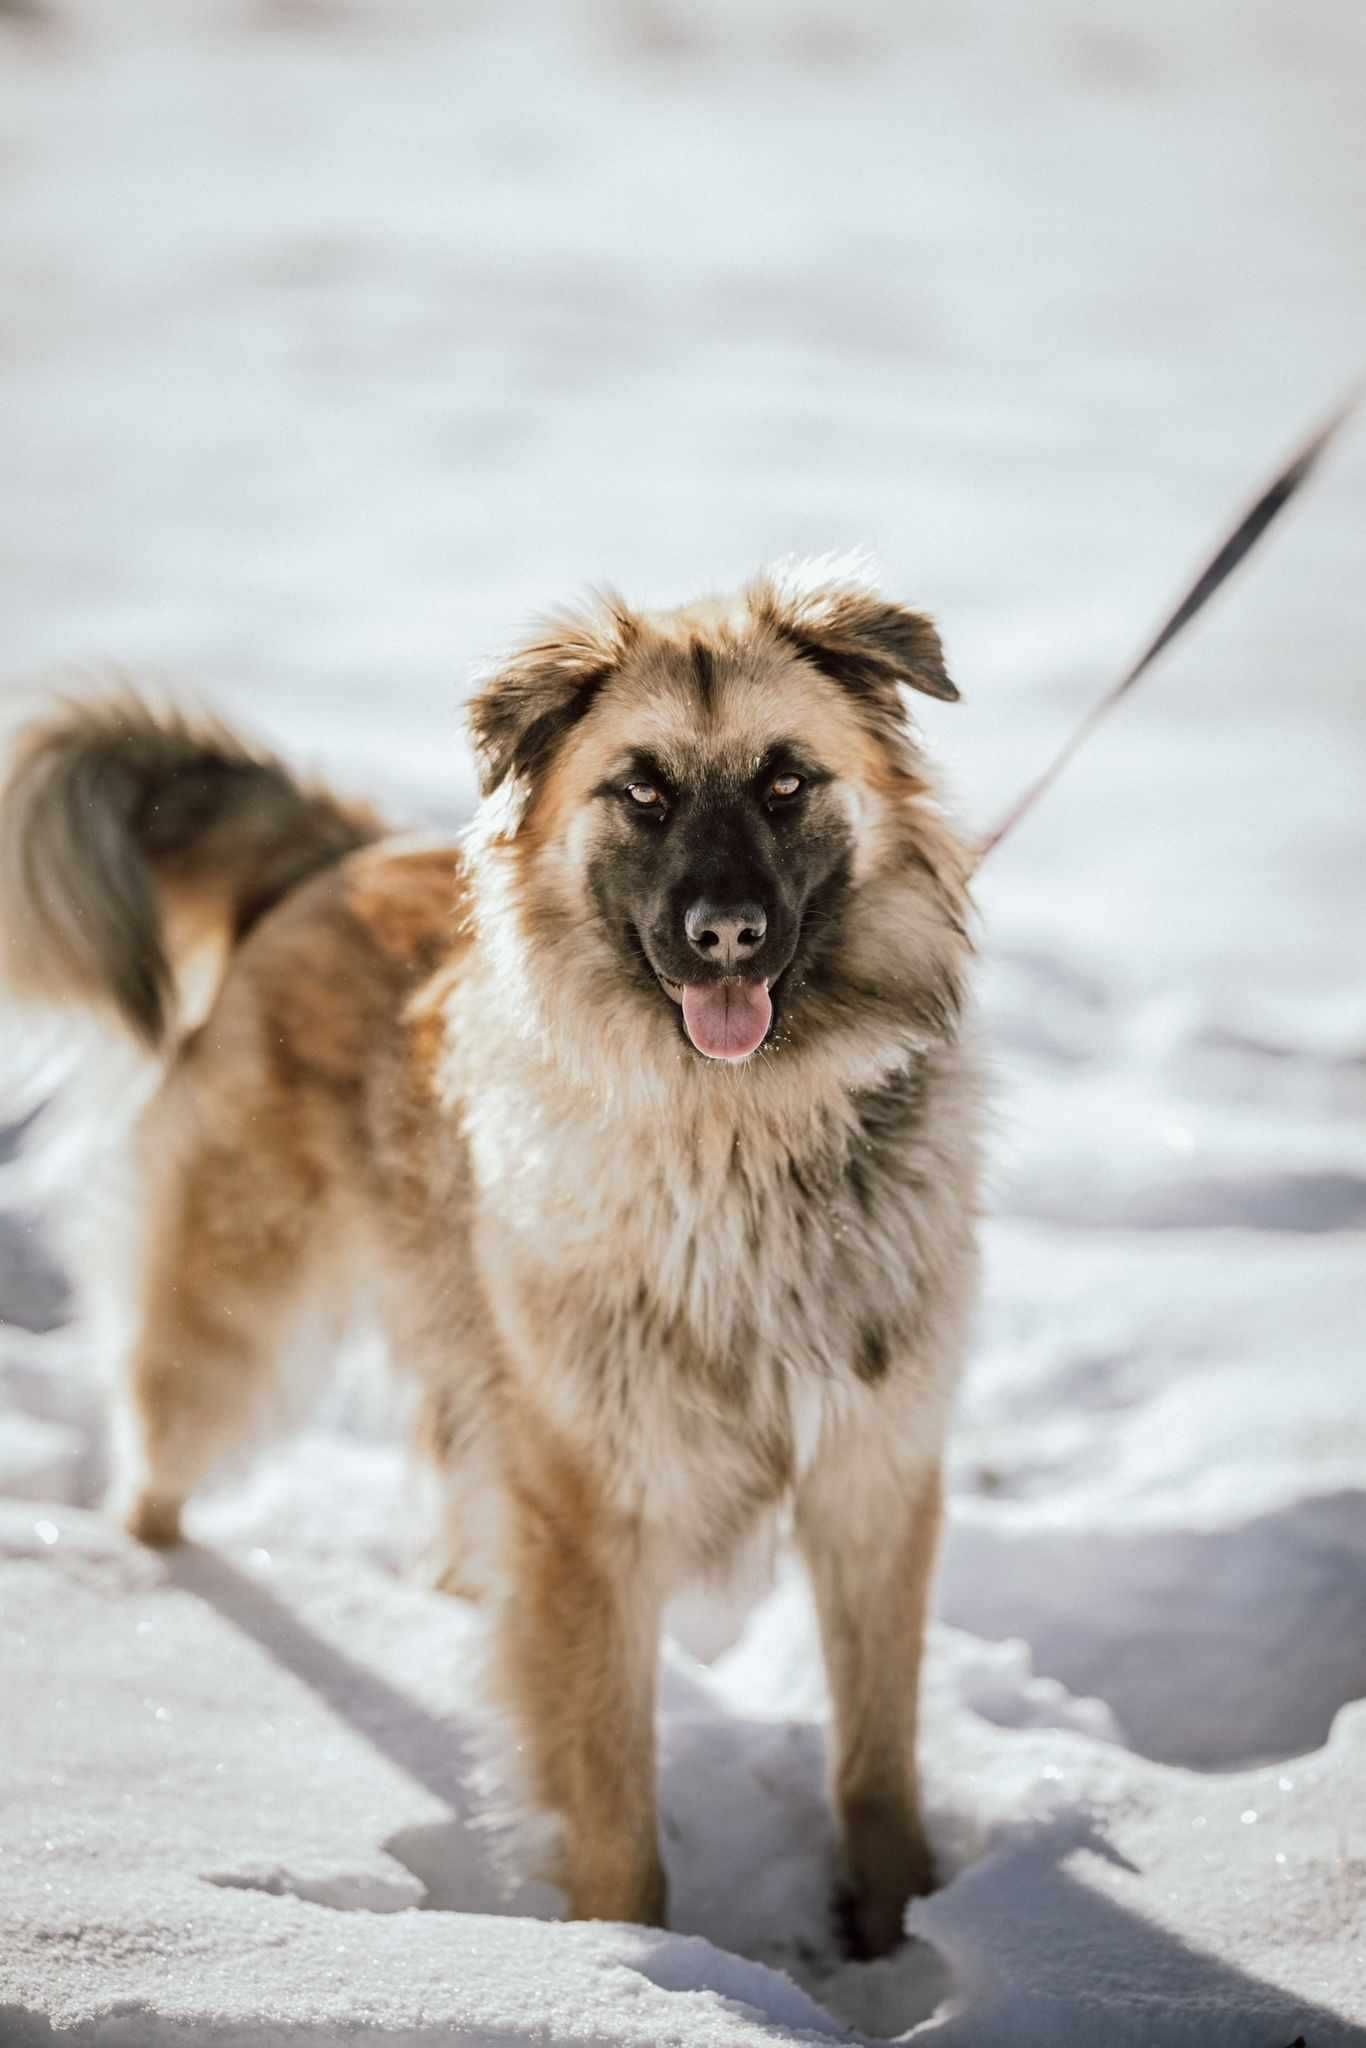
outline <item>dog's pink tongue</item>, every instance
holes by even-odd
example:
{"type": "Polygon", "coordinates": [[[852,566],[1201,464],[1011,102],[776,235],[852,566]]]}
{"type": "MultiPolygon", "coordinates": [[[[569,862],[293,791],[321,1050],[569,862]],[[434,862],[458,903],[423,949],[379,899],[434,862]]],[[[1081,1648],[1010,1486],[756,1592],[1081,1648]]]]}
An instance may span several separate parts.
{"type": "Polygon", "coordinates": [[[694,1047],[709,1058],[735,1061],[747,1057],[762,1043],[772,1019],[772,1005],[768,990],[761,982],[733,980],[683,986],[681,1004],[685,1028],[694,1047]]]}

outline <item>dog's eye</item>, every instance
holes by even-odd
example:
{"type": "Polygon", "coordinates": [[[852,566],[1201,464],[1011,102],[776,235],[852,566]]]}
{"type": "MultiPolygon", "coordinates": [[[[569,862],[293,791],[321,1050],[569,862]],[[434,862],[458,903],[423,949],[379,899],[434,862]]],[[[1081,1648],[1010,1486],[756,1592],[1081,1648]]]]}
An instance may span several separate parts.
{"type": "Polygon", "coordinates": [[[662,792],[655,786],[642,783],[633,783],[627,786],[626,794],[632,803],[643,810],[661,809],[664,802],[662,792]]]}
{"type": "Polygon", "coordinates": [[[794,773],[777,776],[769,785],[767,793],[769,798],[781,801],[794,797],[803,787],[803,779],[794,773]]]}

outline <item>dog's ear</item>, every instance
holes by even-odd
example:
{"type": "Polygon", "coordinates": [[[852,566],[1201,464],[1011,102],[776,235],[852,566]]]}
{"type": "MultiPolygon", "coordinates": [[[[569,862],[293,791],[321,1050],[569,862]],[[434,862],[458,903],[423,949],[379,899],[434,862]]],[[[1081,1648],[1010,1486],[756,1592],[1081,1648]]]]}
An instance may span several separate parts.
{"type": "Polygon", "coordinates": [[[960,694],[946,671],[940,636],[928,616],[885,600],[873,586],[863,565],[856,559],[783,564],[763,575],[748,592],[751,614],[782,637],[816,667],[869,705],[894,699],[898,684],[942,700],[955,702],[960,694]]]}
{"type": "Polygon", "coordinates": [[[511,778],[532,785],[546,769],[564,736],[590,708],[602,686],[618,668],[638,629],[635,619],[618,600],[604,596],[589,612],[560,614],[548,619],[538,636],[491,670],[469,702],[466,716],[479,765],[481,795],[488,796],[511,778]]]}

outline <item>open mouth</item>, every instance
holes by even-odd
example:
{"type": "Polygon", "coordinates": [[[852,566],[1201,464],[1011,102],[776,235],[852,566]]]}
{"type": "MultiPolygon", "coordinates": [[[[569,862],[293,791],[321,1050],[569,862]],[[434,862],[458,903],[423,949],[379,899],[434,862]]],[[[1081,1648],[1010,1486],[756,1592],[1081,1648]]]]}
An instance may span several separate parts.
{"type": "Polygon", "coordinates": [[[678,983],[656,972],[662,988],[681,1009],[683,1026],[692,1046],[705,1057],[734,1063],[748,1058],[765,1041],[774,1018],[769,979],[754,981],[735,976],[702,983],[678,983]]]}

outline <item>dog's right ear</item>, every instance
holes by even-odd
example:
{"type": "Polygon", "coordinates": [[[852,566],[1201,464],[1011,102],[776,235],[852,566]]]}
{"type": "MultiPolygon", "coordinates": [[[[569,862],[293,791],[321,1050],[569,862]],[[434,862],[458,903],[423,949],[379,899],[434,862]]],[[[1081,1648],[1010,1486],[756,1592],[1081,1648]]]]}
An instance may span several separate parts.
{"type": "Polygon", "coordinates": [[[481,795],[487,796],[513,778],[531,787],[547,768],[564,736],[588,712],[603,684],[615,673],[639,630],[636,619],[618,599],[604,595],[590,611],[559,614],[547,620],[541,634],[490,672],[468,704],[468,723],[479,766],[481,795]]]}

